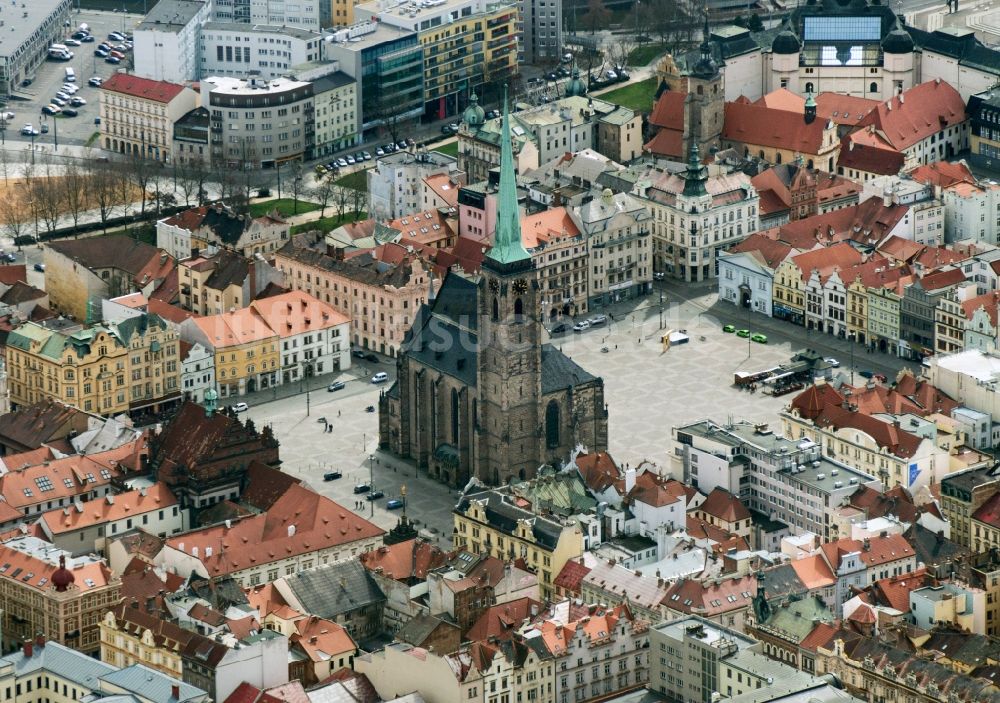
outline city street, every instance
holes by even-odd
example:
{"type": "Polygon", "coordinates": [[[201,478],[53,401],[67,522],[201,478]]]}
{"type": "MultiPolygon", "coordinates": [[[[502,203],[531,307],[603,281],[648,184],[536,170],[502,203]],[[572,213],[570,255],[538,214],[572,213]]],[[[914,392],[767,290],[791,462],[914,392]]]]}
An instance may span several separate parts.
{"type": "MultiPolygon", "coordinates": [[[[745,418],[761,422],[776,422],[778,412],[793,396],[775,397],[739,390],[732,385],[734,371],[763,369],[787,362],[793,353],[809,347],[841,360],[840,372],[849,380],[850,342],[771,319],[747,314],[728,303],[717,303],[714,284],[692,285],[659,281],[653,295],[599,311],[614,317],[608,326],[557,336],[550,341],[589,371],[604,377],[609,416],[610,451],[620,463],[633,465],[645,459],[665,466],[671,427],[702,418],[745,418]],[[660,342],[660,291],[664,293],[663,329],[686,330],[692,341],[663,352],[660,342]],[[767,334],[770,343],[763,346],[721,331],[726,323],[767,334]]],[[[397,522],[398,512],[384,510],[386,499],[399,496],[400,486],[406,484],[409,495],[408,514],[423,526],[438,529],[442,547],[450,543],[452,510],[457,494],[422,474],[414,479],[414,468],[377,450],[378,414],[365,412],[388,386],[374,386],[368,381],[374,365],[367,364],[339,374],[314,379],[308,402],[295,383],[272,392],[247,396],[249,415],[257,424],[270,424],[280,442],[284,469],[350,509],[354,504],[353,486],[374,477],[374,485],[387,495],[373,507],[365,500],[365,515],[374,510],[374,522],[387,529],[397,522]],[[325,385],[339,378],[348,382],[344,390],[328,394],[325,385]],[[335,469],[344,473],[341,479],[324,483],[322,474],[335,469]],[[321,417],[333,423],[333,432],[325,432],[321,417]]],[[[855,369],[882,372],[892,379],[908,362],[855,348],[855,369]]],[[[394,367],[390,360],[376,367],[393,375],[394,367]]]]}

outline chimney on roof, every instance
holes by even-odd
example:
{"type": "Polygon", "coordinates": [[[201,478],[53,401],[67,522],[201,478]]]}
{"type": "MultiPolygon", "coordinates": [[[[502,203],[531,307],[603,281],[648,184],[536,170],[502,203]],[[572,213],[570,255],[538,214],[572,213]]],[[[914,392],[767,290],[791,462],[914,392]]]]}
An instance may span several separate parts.
{"type": "Polygon", "coordinates": [[[23,644],[23,653],[24,657],[29,658],[33,657],[33,643],[29,638],[23,644]]]}
{"type": "Polygon", "coordinates": [[[46,639],[44,633],[39,632],[36,636],[35,641],[35,646],[40,650],[45,647],[46,639]]]}
{"type": "Polygon", "coordinates": [[[863,541],[863,545],[862,546],[864,551],[870,551],[871,547],[870,540],[867,536],[863,541]]]}
{"type": "Polygon", "coordinates": [[[172,700],[176,701],[180,701],[180,688],[178,683],[173,683],[171,686],[171,696],[172,700]]]}

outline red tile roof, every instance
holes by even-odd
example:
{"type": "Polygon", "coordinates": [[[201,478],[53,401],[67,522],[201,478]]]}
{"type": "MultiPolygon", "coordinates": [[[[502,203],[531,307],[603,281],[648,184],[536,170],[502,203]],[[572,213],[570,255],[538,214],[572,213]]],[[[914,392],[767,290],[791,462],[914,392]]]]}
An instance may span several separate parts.
{"type": "Polygon", "coordinates": [[[568,560],[554,580],[553,585],[558,588],[571,593],[578,594],[580,591],[583,578],[591,571],[590,567],[585,566],[583,562],[583,556],[577,560],[573,559],[568,560]]]}
{"type": "Polygon", "coordinates": [[[670,129],[683,131],[684,127],[685,106],[687,97],[687,93],[666,90],[662,93],[655,103],[649,118],[649,123],[651,127],[661,128],[665,127],[670,129]]]}
{"type": "Polygon", "coordinates": [[[294,624],[297,631],[290,638],[290,643],[299,646],[311,660],[315,662],[326,661],[339,655],[356,652],[357,647],[353,639],[343,627],[337,623],[314,616],[298,619],[294,624]]]}
{"type": "Polygon", "coordinates": [[[814,555],[800,559],[791,560],[791,566],[800,580],[810,591],[829,587],[835,584],[837,579],[829,566],[819,554],[814,555]]]}
{"type": "Polygon", "coordinates": [[[860,562],[866,567],[872,567],[900,560],[914,558],[915,553],[911,545],[900,534],[890,534],[884,537],[876,536],[869,539],[869,548],[865,550],[863,541],[845,538],[821,545],[823,553],[832,569],[836,571],[840,566],[842,558],[849,553],[858,552],[860,562]]]}
{"type": "Polygon", "coordinates": [[[164,483],[156,483],[151,486],[87,501],[63,508],[58,508],[42,514],[41,519],[50,535],[57,535],[84,529],[167,508],[177,505],[177,499],[164,483]]]}
{"type": "Polygon", "coordinates": [[[872,125],[893,149],[902,151],[948,127],[960,124],[966,120],[965,102],[959,92],[947,82],[937,79],[914,86],[897,96],[881,102],[859,122],[860,126],[872,125]]]}
{"type": "Polygon", "coordinates": [[[831,385],[825,382],[815,384],[808,387],[795,397],[792,401],[791,408],[798,411],[800,417],[812,420],[819,416],[828,405],[840,405],[844,400],[844,396],[831,385]]]}
{"type": "Polygon", "coordinates": [[[696,509],[726,522],[733,522],[751,519],[747,508],[740,502],[739,498],[720,487],[716,487],[696,509]]]}
{"type": "Polygon", "coordinates": [[[193,550],[198,549],[196,560],[201,562],[209,576],[220,576],[331,547],[377,537],[385,532],[369,521],[329,499],[299,485],[293,485],[265,513],[241,520],[228,527],[219,525],[168,538],[167,546],[193,556],[193,550]]]}
{"type": "Polygon", "coordinates": [[[183,85],[149,79],[123,73],[115,73],[103,83],[99,89],[106,91],[119,93],[142,99],[164,103],[168,103],[185,89],[183,85]]]}
{"type": "Polygon", "coordinates": [[[661,128],[649,141],[644,144],[643,149],[648,152],[657,155],[677,159],[681,159],[684,157],[683,132],[668,128],[661,128]]]}
{"type": "Polygon", "coordinates": [[[679,612],[688,613],[696,612],[707,619],[731,611],[751,607],[754,594],[757,590],[757,580],[754,574],[730,577],[713,580],[700,581],[683,578],[675,582],[668,590],[662,601],[663,606],[679,612]]]}
{"type": "Polygon", "coordinates": [[[917,570],[875,581],[871,587],[878,604],[887,606],[904,613],[910,612],[910,591],[929,585],[934,585],[935,581],[928,577],[926,568],[919,568],[917,570]]]}
{"type": "Polygon", "coordinates": [[[827,121],[821,118],[816,119],[810,123],[806,122],[802,114],[755,104],[746,104],[738,102],[730,102],[725,105],[724,124],[722,138],[727,141],[752,146],[763,146],[795,151],[811,155],[818,154],[823,149],[827,121]]]}
{"type": "Polygon", "coordinates": [[[586,454],[579,454],[574,460],[583,481],[592,491],[601,492],[613,486],[619,494],[624,493],[624,481],[619,468],[609,453],[605,452],[597,452],[586,454]]]}
{"type": "Polygon", "coordinates": [[[839,406],[827,406],[819,416],[814,420],[815,424],[821,427],[833,427],[834,429],[851,428],[859,430],[869,435],[881,448],[886,449],[896,456],[904,458],[910,458],[915,454],[922,440],[920,437],[903,430],[893,424],[856,411],[847,410],[839,406]]]}
{"type": "Polygon", "coordinates": [[[651,471],[644,471],[636,477],[635,484],[625,498],[625,502],[630,505],[635,502],[640,502],[653,507],[660,507],[687,500],[684,485],[673,479],[667,479],[660,476],[651,471]]]}
{"type": "Polygon", "coordinates": [[[515,600],[491,606],[481,615],[465,634],[465,639],[472,641],[493,640],[508,640],[529,620],[536,616],[542,609],[542,604],[530,598],[524,597],[515,600]]]}
{"type": "Polygon", "coordinates": [[[964,273],[961,268],[955,268],[944,270],[932,271],[924,275],[920,280],[920,284],[923,289],[927,291],[938,290],[959,284],[966,280],[964,273]]]}
{"type": "Polygon", "coordinates": [[[856,125],[873,109],[878,105],[880,101],[866,98],[853,96],[832,92],[821,92],[816,96],[817,110],[817,115],[827,119],[832,119],[837,125],[856,125]]]}
{"type": "Polygon", "coordinates": [[[973,519],[977,520],[993,527],[1000,528],[1000,491],[991,497],[972,514],[973,519]]]}
{"type": "Polygon", "coordinates": [[[985,294],[968,299],[962,302],[963,313],[967,319],[971,320],[976,311],[982,308],[988,316],[993,327],[997,327],[998,311],[998,306],[1000,306],[1000,291],[990,291],[985,294]]]}
{"type": "Polygon", "coordinates": [[[836,270],[847,269],[861,262],[865,257],[856,249],[845,241],[828,247],[816,249],[795,256],[791,259],[799,269],[803,281],[808,281],[813,270],[817,270],[823,282],[836,270]]]}
{"type": "Polygon", "coordinates": [[[422,540],[413,539],[389,545],[384,545],[360,555],[359,559],[364,567],[370,571],[380,570],[385,577],[398,581],[406,582],[412,579],[424,581],[428,572],[445,564],[451,556],[433,544],[422,540]]]}
{"type": "MultiPolygon", "coordinates": [[[[779,239],[797,248],[807,250],[812,248],[817,242],[826,245],[838,242],[850,241],[866,247],[876,245],[892,231],[907,214],[910,209],[905,205],[893,205],[886,207],[880,198],[870,198],[858,204],[831,211],[788,223],[780,227],[779,239]],[[799,245],[791,239],[796,236],[801,237],[799,245]]],[[[855,259],[846,265],[851,265],[861,262],[855,259]]]]}
{"type": "Polygon", "coordinates": [[[975,178],[964,161],[956,162],[938,161],[928,164],[919,166],[909,172],[911,177],[918,182],[947,187],[960,183],[975,183],[975,178]]]}
{"type": "Polygon", "coordinates": [[[818,647],[829,648],[830,643],[840,635],[842,635],[842,631],[839,626],[839,622],[833,624],[824,622],[818,622],[811,632],[803,639],[799,646],[802,649],[816,653],[818,647]]]}
{"type": "Polygon", "coordinates": [[[838,162],[838,168],[846,171],[851,169],[864,173],[870,173],[880,175],[897,175],[905,163],[905,157],[902,153],[865,130],[859,130],[842,138],[838,162]]]}
{"type": "Polygon", "coordinates": [[[792,250],[790,246],[780,241],[775,240],[760,233],[755,233],[728,250],[730,253],[757,252],[765,264],[772,269],[776,268],[789,254],[792,250]]]}
{"type": "Polygon", "coordinates": [[[26,266],[22,264],[20,265],[6,265],[0,266],[0,283],[7,285],[12,285],[17,282],[26,280],[26,266]]]}

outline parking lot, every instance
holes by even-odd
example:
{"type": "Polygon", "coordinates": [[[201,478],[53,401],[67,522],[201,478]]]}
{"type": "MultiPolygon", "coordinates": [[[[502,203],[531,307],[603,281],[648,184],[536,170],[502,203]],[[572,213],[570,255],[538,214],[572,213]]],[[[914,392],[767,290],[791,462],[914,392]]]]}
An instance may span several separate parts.
{"type": "Polygon", "coordinates": [[[118,69],[127,65],[125,61],[115,67],[94,55],[95,48],[113,31],[132,31],[141,20],[141,16],[110,12],[82,11],[73,15],[73,26],[66,28],[65,38],[69,38],[81,23],[87,23],[96,42],[68,47],[75,54],[70,61],[48,60],[41,64],[30,85],[16,89],[6,110],[14,113],[14,118],[8,119],[6,139],[30,142],[30,137],[20,135],[22,127],[31,123],[39,132],[42,124],[48,124],[48,133],[35,136],[35,146],[44,146],[47,150],[53,146],[57,137],[61,144],[85,144],[99,128],[95,121],[99,114],[99,91],[86,82],[94,75],[105,79],[118,69]],[[68,66],[74,69],[80,89],[76,95],[86,100],[86,105],[76,108],[80,114],[76,117],[46,116],[43,120],[41,111],[59,91],[65,80],[65,70],[68,66]]]}

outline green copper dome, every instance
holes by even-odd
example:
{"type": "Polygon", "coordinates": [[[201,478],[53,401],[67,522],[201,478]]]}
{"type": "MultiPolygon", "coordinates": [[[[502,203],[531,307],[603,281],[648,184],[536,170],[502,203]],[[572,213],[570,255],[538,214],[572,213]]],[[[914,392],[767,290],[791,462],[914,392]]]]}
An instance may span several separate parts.
{"type": "Polygon", "coordinates": [[[586,86],[580,77],[580,72],[576,64],[574,62],[570,80],[567,81],[565,85],[565,97],[584,96],[587,91],[586,86]]]}
{"type": "Polygon", "coordinates": [[[470,94],[469,104],[463,114],[463,120],[467,126],[474,128],[480,127],[484,124],[485,118],[485,113],[482,107],[478,103],[478,97],[474,91],[470,94]]]}

